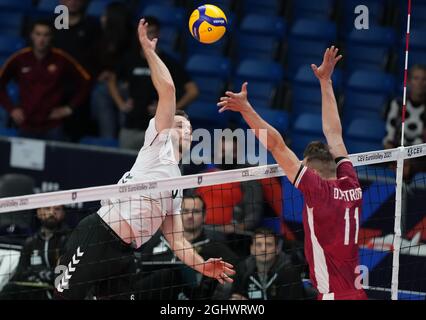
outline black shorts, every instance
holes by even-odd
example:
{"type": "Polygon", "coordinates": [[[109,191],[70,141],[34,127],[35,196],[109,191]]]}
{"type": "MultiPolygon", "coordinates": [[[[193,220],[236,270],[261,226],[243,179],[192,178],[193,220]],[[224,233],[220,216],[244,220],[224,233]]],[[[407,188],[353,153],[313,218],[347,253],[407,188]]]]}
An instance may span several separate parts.
{"type": "Polygon", "coordinates": [[[65,254],[61,256],[58,264],[60,273],[55,280],[55,298],[62,299],[87,299],[93,297],[100,299],[131,299],[132,289],[132,279],[136,271],[136,266],[134,253],[134,249],[123,241],[96,213],[94,213],[83,219],[78,225],[71,235],[65,247],[65,254]]]}

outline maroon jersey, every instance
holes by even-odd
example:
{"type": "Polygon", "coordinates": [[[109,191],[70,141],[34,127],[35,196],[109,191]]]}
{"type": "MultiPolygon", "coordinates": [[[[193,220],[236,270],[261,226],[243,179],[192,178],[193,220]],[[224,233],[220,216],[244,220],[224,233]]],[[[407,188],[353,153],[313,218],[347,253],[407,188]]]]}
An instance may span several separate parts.
{"type": "Polygon", "coordinates": [[[50,120],[49,116],[53,109],[60,107],[64,105],[68,105],[72,108],[76,108],[82,105],[86,100],[90,91],[90,76],[84,68],[70,56],[66,53],[59,49],[53,48],[48,53],[43,59],[39,60],[35,56],[32,48],[24,48],[15,53],[8,59],[0,70],[0,104],[10,112],[16,107],[22,108],[25,116],[25,120],[21,127],[27,131],[34,132],[39,132],[56,127],[61,123],[61,120],[50,120]],[[19,88],[19,100],[18,105],[14,105],[7,92],[6,87],[10,80],[15,80],[19,88]],[[72,97],[65,101],[66,95],[65,88],[69,81],[73,82],[75,86],[72,97]]]}
{"type": "Polygon", "coordinates": [[[302,165],[295,179],[294,184],[304,195],[303,221],[305,236],[305,253],[309,266],[311,280],[320,293],[320,298],[329,299],[348,299],[365,298],[364,292],[356,288],[355,284],[357,276],[356,269],[359,264],[358,247],[358,237],[361,215],[362,191],[355,171],[349,159],[341,157],[337,164],[337,179],[329,180],[322,179],[314,170],[302,165]]]}

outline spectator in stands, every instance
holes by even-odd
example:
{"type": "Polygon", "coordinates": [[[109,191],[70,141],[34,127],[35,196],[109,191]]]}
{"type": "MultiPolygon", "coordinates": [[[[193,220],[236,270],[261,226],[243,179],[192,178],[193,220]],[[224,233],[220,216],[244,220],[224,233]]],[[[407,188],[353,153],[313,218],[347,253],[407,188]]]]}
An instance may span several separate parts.
{"type": "Polygon", "coordinates": [[[233,285],[233,293],[231,299],[236,300],[258,299],[267,300],[292,300],[305,298],[303,283],[301,279],[300,267],[293,265],[290,256],[282,252],[279,244],[278,238],[273,231],[267,228],[257,228],[252,238],[251,251],[251,255],[240,264],[233,285]]]}
{"type": "MultiPolygon", "coordinates": [[[[409,146],[424,143],[426,140],[426,66],[417,64],[411,67],[409,71],[407,86],[406,116],[405,120],[404,145],[409,146]]],[[[392,100],[387,111],[386,128],[387,133],[383,140],[385,148],[393,148],[400,145],[401,129],[402,99],[398,97],[392,100]]],[[[404,172],[404,177],[408,178],[414,173],[420,171],[426,171],[426,166],[418,158],[411,161],[405,161],[404,172]]]]}
{"type": "MultiPolygon", "coordinates": [[[[125,114],[124,124],[119,133],[119,139],[120,147],[130,149],[139,150],[143,144],[144,138],[144,131],[148,124],[149,120],[155,113],[158,97],[151,80],[150,73],[147,63],[142,51],[139,46],[135,46],[124,59],[111,78],[109,86],[111,95],[119,109],[125,114]],[[128,94],[124,94],[119,88],[118,81],[124,82],[128,88],[128,94]]],[[[180,64],[164,52],[159,52],[159,55],[169,69],[176,85],[177,109],[183,109],[197,97],[198,93],[198,88],[180,64]]],[[[155,17],[144,17],[149,24],[148,31],[148,35],[151,40],[160,36],[160,23],[155,17]]]]}
{"type": "MultiPolygon", "coordinates": [[[[412,65],[409,71],[407,86],[407,107],[405,123],[405,137],[404,145],[407,146],[424,143],[426,132],[426,65],[412,65]]],[[[386,129],[387,133],[383,141],[385,148],[393,148],[400,145],[401,129],[401,121],[402,99],[399,97],[392,100],[387,111],[386,129]]]]}
{"type": "MultiPolygon", "coordinates": [[[[86,15],[86,10],[89,4],[90,0],[60,0],[59,3],[68,7],[69,15],[69,29],[55,29],[54,45],[63,50],[78,61],[91,75],[92,80],[96,79],[95,74],[95,66],[96,66],[94,53],[96,49],[95,47],[101,31],[98,19],[86,15]]],[[[83,103],[84,107],[77,109],[75,113],[68,118],[65,122],[65,132],[70,136],[72,141],[76,142],[80,140],[83,136],[96,134],[95,128],[90,116],[90,96],[83,103]]],[[[69,84],[65,87],[65,91],[68,96],[72,95],[77,89],[74,85],[69,84]]]]}
{"type": "Polygon", "coordinates": [[[0,71],[0,102],[7,110],[18,127],[20,136],[24,137],[55,140],[64,140],[63,121],[72,114],[82,104],[89,94],[90,86],[90,75],[76,60],[62,50],[52,47],[53,28],[49,22],[40,20],[33,23],[30,35],[32,45],[17,52],[8,59],[0,71]],[[19,89],[19,102],[16,106],[8,95],[6,86],[10,80],[16,81],[19,89]],[[70,81],[74,83],[76,89],[69,99],[65,98],[64,85],[70,81]]]}
{"type": "Polygon", "coordinates": [[[52,292],[54,284],[55,274],[55,269],[58,259],[63,252],[64,246],[69,233],[67,228],[62,224],[65,217],[65,212],[63,206],[55,206],[37,209],[37,217],[41,223],[41,227],[36,234],[26,240],[21,252],[19,263],[15,272],[9,283],[3,289],[0,294],[0,299],[32,299],[43,300],[52,298],[52,292]]]}
{"type": "MultiPolygon", "coordinates": [[[[163,298],[170,298],[172,297],[182,299],[228,299],[230,296],[232,285],[226,283],[222,285],[205,277],[198,276],[196,272],[184,266],[160,270],[147,277],[142,276],[142,281],[136,286],[144,291],[141,297],[142,299],[163,298]]],[[[205,212],[205,205],[201,197],[197,195],[194,192],[190,191],[183,196],[181,212],[185,238],[189,241],[201,256],[205,259],[212,257],[218,256],[233,264],[237,264],[238,258],[235,254],[224,242],[224,236],[216,231],[210,230],[204,226],[205,212]]],[[[173,254],[166,240],[158,234],[148,246],[142,251],[142,261],[161,261],[170,263],[176,261],[176,257],[173,254]]]]}
{"type": "MultiPolygon", "coordinates": [[[[206,223],[209,224],[223,226],[223,232],[230,234],[237,232],[252,231],[258,227],[263,217],[263,209],[264,203],[262,187],[260,181],[252,180],[253,181],[225,183],[225,184],[198,188],[197,192],[203,199],[206,203],[206,223]]],[[[223,138],[221,143],[222,153],[221,163],[210,165],[207,171],[210,172],[224,170],[229,170],[243,168],[245,164],[238,164],[238,143],[235,139],[231,141],[223,138]],[[227,164],[226,154],[232,154],[232,162],[227,164]]]]}
{"type": "Polygon", "coordinates": [[[92,118],[96,121],[98,128],[99,136],[103,138],[116,138],[118,125],[118,110],[108,90],[108,85],[111,75],[115,70],[118,63],[123,60],[123,56],[129,50],[133,34],[134,34],[130,13],[126,5],[120,2],[112,2],[106,8],[105,12],[101,17],[102,33],[94,51],[96,67],[95,74],[97,81],[92,96],[91,106],[92,118]]]}

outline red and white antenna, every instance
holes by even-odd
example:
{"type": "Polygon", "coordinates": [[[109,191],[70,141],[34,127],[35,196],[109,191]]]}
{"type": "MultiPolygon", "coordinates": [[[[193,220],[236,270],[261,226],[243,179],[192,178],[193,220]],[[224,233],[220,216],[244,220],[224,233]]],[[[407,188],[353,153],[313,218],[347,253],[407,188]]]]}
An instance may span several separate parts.
{"type": "Polygon", "coordinates": [[[408,72],[408,64],[409,48],[410,30],[411,8],[411,0],[408,0],[407,24],[406,38],[405,55],[404,79],[403,98],[402,118],[401,116],[402,123],[401,126],[402,126],[401,130],[401,146],[404,146],[404,135],[405,127],[406,105],[407,84],[408,72]]]}
{"type": "Polygon", "coordinates": [[[404,135],[405,127],[406,105],[407,84],[408,68],[409,42],[411,10],[411,0],[408,0],[407,25],[406,39],[405,58],[404,79],[403,102],[401,121],[401,146],[399,147],[400,153],[397,161],[396,180],[395,209],[394,234],[393,249],[392,275],[391,284],[391,300],[398,300],[399,270],[399,259],[401,243],[401,237],[402,233],[401,228],[402,193],[403,172],[404,164],[404,135]]]}

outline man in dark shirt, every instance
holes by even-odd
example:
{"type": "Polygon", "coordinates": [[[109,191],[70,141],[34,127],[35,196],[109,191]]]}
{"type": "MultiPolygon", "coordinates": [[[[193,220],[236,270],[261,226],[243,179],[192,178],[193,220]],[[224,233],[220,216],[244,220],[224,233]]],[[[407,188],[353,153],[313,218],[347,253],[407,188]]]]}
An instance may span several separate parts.
{"type": "Polygon", "coordinates": [[[240,264],[235,279],[232,298],[233,300],[260,299],[265,300],[302,299],[305,297],[301,275],[301,268],[292,264],[291,257],[281,252],[277,237],[272,230],[265,228],[257,228],[252,238],[251,255],[240,264]]]}
{"type": "Polygon", "coordinates": [[[92,51],[101,32],[100,26],[96,19],[86,16],[85,12],[89,2],[88,0],[60,0],[60,4],[67,6],[69,13],[69,29],[55,29],[54,45],[71,55],[91,73],[92,73],[93,61],[94,56],[92,51]]]}
{"type": "Polygon", "coordinates": [[[47,22],[39,20],[33,24],[30,35],[32,46],[18,51],[7,60],[0,72],[0,103],[10,114],[13,120],[19,129],[19,135],[24,137],[57,140],[63,140],[62,124],[65,118],[69,117],[84,101],[88,96],[90,88],[89,84],[90,76],[86,70],[74,59],[63,51],[51,46],[53,33],[52,26],[47,22]],[[10,80],[16,81],[19,88],[19,101],[16,106],[8,95],[6,87],[10,80]],[[75,90],[69,99],[65,98],[64,85],[71,80],[75,85],[75,90]]]}
{"type": "Polygon", "coordinates": [[[11,280],[3,289],[0,294],[0,299],[51,299],[55,275],[55,267],[60,256],[63,252],[66,241],[70,231],[62,224],[65,217],[65,212],[63,206],[56,206],[37,209],[37,217],[41,224],[39,231],[35,234],[27,239],[22,250],[17,268],[11,280]]]}
{"type": "MultiPolygon", "coordinates": [[[[116,73],[111,76],[109,83],[109,87],[110,93],[115,103],[120,110],[125,113],[125,118],[123,126],[120,131],[119,136],[120,147],[128,149],[139,150],[143,144],[144,138],[144,131],[147,127],[150,119],[155,113],[158,97],[151,80],[151,73],[146,60],[139,46],[137,46],[125,56],[122,63],[118,66],[116,73]],[[128,88],[126,97],[119,88],[118,81],[124,82],[128,88]]],[[[198,96],[198,88],[180,64],[172,58],[163,52],[159,52],[160,57],[170,71],[176,87],[176,109],[183,109],[198,96]]],[[[160,25],[157,19],[152,17],[144,17],[149,24],[148,31],[148,37],[151,39],[158,38],[160,34],[160,25]]]]}
{"type": "MultiPolygon", "coordinates": [[[[86,16],[86,10],[89,4],[90,0],[60,0],[59,4],[67,6],[69,14],[69,29],[55,29],[54,38],[54,46],[61,49],[77,60],[89,73],[92,79],[95,79],[96,67],[96,45],[101,33],[101,28],[98,20],[94,17],[86,16]]],[[[89,97],[83,102],[83,107],[79,109],[65,121],[64,127],[65,131],[72,141],[77,142],[83,136],[95,134],[94,125],[91,121],[90,110],[90,102],[89,97]]],[[[72,84],[68,84],[65,88],[66,94],[69,97],[77,88],[72,84]]]]}

